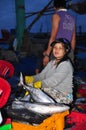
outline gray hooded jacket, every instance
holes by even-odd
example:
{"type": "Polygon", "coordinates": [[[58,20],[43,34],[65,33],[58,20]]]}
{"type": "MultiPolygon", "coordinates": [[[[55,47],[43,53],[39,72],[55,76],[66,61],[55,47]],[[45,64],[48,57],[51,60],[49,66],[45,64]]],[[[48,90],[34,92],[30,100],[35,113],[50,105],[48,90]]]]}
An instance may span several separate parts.
{"type": "Polygon", "coordinates": [[[53,60],[51,60],[48,64],[43,70],[42,72],[32,77],[34,77],[34,82],[38,81],[39,79],[42,83],[42,89],[46,92],[48,93],[48,91],[59,91],[66,94],[72,93],[73,81],[73,68],[71,62],[69,60],[61,62],[56,68],[56,65],[54,63],[56,62],[53,60]]]}

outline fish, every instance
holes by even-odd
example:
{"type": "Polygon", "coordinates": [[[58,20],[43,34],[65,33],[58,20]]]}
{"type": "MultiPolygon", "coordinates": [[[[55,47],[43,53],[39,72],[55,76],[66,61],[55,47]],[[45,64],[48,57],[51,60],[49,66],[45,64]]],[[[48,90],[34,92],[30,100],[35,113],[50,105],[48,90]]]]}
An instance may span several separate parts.
{"type": "Polygon", "coordinates": [[[46,115],[51,115],[57,113],[63,112],[70,109],[70,107],[66,105],[58,103],[52,104],[54,103],[46,103],[48,104],[44,103],[36,103],[32,102],[34,103],[28,102],[26,102],[22,101],[24,102],[18,100],[14,101],[14,103],[12,104],[12,108],[14,109],[18,109],[16,110],[21,109],[25,109],[25,108],[29,111],[39,114],[46,115]]]}
{"type": "Polygon", "coordinates": [[[26,87],[27,90],[29,91],[32,98],[35,102],[39,102],[50,103],[55,103],[55,101],[41,90],[42,89],[37,89],[33,87],[30,87],[29,85],[27,86],[23,86],[26,87]]]}
{"type": "Polygon", "coordinates": [[[20,81],[19,85],[22,85],[26,90],[27,88],[27,92],[28,90],[33,100],[36,102],[50,103],[55,103],[55,100],[49,96],[43,91],[41,89],[37,89],[29,85],[25,85],[23,81],[23,76],[21,72],[20,75],[20,81]]]}
{"type": "Polygon", "coordinates": [[[29,94],[27,95],[26,95],[23,97],[17,98],[21,101],[30,101],[31,97],[31,95],[29,94]]]}
{"type": "Polygon", "coordinates": [[[82,98],[77,98],[75,102],[75,104],[81,104],[86,105],[86,98],[84,98],[80,97],[82,98]]]}

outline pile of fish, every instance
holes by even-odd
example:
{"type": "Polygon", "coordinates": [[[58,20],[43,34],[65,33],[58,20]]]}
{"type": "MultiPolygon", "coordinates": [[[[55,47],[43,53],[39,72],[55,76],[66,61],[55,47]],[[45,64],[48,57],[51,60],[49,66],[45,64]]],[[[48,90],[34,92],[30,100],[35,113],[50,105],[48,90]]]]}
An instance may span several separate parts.
{"type": "Polygon", "coordinates": [[[58,103],[57,104],[55,100],[50,97],[40,89],[37,89],[29,85],[24,84],[23,80],[23,76],[21,72],[19,85],[21,86],[29,92],[29,94],[28,95],[23,97],[24,98],[16,99],[15,97],[15,99],[12,103],[11,107],[8,106],[7,108],[8,110],[7,112],[9,116],[11,116],[14,120],[14,118],[18,120],[19,117],[19,121],[22,120],[26,121],[31,122],[31,119],[33,123],[34,122],[37,120],[37,123],[40,123],[41,120],[55,113],[62,112],[63,112],[70,109],[70,107],[66,105],[58,103]]]}
{"type": "Polygon", "coordinates": [[[30,94],[32,99],[34,99],[32,100],[36,102],[29,102],[28,99],[29,95],[28,94],[27,99],[23,100],[25,99],[23,98],[20,100],[15,100],[12,104],[12,108],[15,109],[22,109],[26,108],[26,109],[37,113],[44,114],[51,114],[59,112],[61,112],[65,111],[69,109],[69,106],[62,104],[57,103],[50,97],[46,94],[40,89],[37,89],[31,86],[27,85],[25,85],[23,81],[23,76],[21,72],[20,75],[20,83],[18,84],[22,85],[26,90],[27,88],[27,92],[28,90],[30,94]]]}
{"type": "Polygon", "coordinates": [[[52,103],[32,103],[23,101],[19,101],[17,100],[15,101],[14,101],[12,105],[12,109],[22,109],[26,108],[27,110],[37,113],[45,115],[43,114],[48,115],[50,115],[58,112],[62,112],[68,110],[69,108],[70,107],[63,104],[62,104],[54,103],[56,104],[52,103]]]}

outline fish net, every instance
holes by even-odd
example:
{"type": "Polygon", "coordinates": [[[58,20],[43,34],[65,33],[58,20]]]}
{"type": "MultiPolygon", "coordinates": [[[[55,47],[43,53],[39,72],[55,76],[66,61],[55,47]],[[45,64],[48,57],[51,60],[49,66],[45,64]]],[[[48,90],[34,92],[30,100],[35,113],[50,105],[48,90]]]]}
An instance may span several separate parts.
{"type": "Polygon", "coordinates": [[[63,130],[65,125],[64,124],[64,117],[68,115],[69,113],[69,111],[64,111],[66,112],[58,113],[54,114],[46,119],[40,124],[35,126],[27,124],[16,122],[12,122],[12,129],[10,130],[63,130]]]}

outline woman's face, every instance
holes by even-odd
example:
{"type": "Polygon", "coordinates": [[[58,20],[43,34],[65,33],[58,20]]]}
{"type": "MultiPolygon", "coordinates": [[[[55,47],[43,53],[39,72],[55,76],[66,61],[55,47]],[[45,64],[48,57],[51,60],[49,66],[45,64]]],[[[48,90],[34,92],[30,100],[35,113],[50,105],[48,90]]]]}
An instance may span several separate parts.
{"type": "Polygon", "coordinates": [[[56,43],[53,48],[53,54],[56,59],[62,59],[64,56],[66,52],[66,51],[63,44],[61,43],[56,43]]]}

